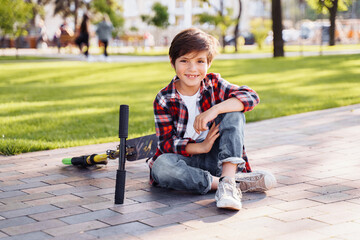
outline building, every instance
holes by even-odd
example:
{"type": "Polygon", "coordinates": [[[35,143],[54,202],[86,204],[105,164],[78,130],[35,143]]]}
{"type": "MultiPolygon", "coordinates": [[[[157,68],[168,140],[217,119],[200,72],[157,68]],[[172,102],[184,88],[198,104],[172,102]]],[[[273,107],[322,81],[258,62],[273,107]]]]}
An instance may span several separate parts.
{"type": "MultiPolygon", "coordinates": [[[[208,30],[214,30],[212,26],[198,24],[195,20],[197,14],[205,13],[216,14],[215,10],[212,6],[220,8],[220,0],[210,0],[210,5],[199,0],[118,0],[123,7],[124,11],[125,24],[126,34],[142,36],[147,33],[151,33],[154,37],[155,45],[165,45],[168,43],[168,39],[172,39],[180,30],[195,26],[208,30]],[[170,26],[165,30],[158,29],[153,26],[149,26],[141,20],[141,15],[152,15],[152,10],[151,9],[154,3],[158,2],[168,7],[170,26]],[[136,32],[131,32],[130,29],[136,29],[136,32]]],[[[260,0],[242,0],[242,10],[240,30],[245,31],[250,31],[249,27],[250,19],[254,17],[261,17],[270,18],[270,6],[268,1],[260,0]]],[[[233,10],[233,17],[235,18],[239,10],[239,0],[223,0],[225,10],[229,8],[233,10]]]]}

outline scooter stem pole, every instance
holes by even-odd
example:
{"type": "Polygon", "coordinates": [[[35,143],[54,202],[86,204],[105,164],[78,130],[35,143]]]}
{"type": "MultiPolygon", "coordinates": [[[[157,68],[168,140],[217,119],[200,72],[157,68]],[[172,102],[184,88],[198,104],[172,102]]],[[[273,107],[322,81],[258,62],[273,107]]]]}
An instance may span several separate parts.
{"type": "Polygon", "coordinates": [[[123,204],[124,200],[125,187],[126,175],[125,165],[126,157],[126,139],[128,136],[128,130],[129,110],[129,106],[127,105],[120,105],[119,120],[119,136],[120,140],[119,151],[119,164],[116,176],[115,197],[115,204],[123,204]]]}

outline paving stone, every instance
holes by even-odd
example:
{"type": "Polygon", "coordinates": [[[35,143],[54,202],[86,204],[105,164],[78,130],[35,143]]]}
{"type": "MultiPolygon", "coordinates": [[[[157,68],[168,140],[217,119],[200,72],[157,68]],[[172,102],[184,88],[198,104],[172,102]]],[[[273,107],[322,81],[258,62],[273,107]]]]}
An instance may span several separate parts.
{"type": "Polygon", "coordinates": [[[308,219],[301,219],[303,220],[298,220],[279,224],[279,223],[271,225],[271,228],[280,234],[287,234],[299,231],[307,230],[311,230],[315,231],[322,228],[329,226],[328,224],[322,223],[314,220],[308,219]]]}
{"type": "Polygon", "coordinates": [[[284,201],[276,198],[270,197],[266,197],[262,199],[242,200],[243,208],[253,208],[263,206],[276,205],[283,204],[287,203],[284,201]]]}
{"type": "Polygon", "coordinates": [[[191,210],[190,213],[195,215],[199,217],[200,218],[204,218],[206,217],[218,215],[222,210],[218,208],[215,205],[211,207],[206,207],[194,210],[191,210]]]}
{"type": "Polygon", "coordinates": [[[41,192],[43,193],[31,194],[27,194],[19,196],[12,197],[10,198],[0,199],[2,203],[8,204],[6,205],[12,204],[16,202],[20,202],[19,203],[33,200],[46,198],[54,196],[48,193],[45,193],[41,192]]]}
{"type": "Polygon", "coordinates": [[[93,211],[106,209],[114,207],[115,205],[113,200],[109,201],[105,201],[105,199],[103,202],[91,203],[92,204],[81,205],[82,207],[90,210],[93,211]]]}
{"type": "Polygon", "coordinates": [[[38,199],[25,202],[29,205],[35,206],[49,204],[53,204],[53,205],[58,203],[72,201],[82,199],[76,196],[72,195],[68,194],[70,195],[56,196],[40,199],[38,199]]]}
{"type": "Polygon", "coordinates": [[[338,236],[346,234],[356,233],[360,233],[360,224],[351,222],[346,222],[348,223],[344,223],[335,225],[325,226],[321,228],[315,228],[313,231],[329,236],[338,236]]]}
{"type": "MultiPolygon", "coordinates": [[[[153,229],[153,231],[146,232],[145,234],[140,235],[136,235],[136,239],[141,239],[148,240],[155,239],[164,240],[169,239],[169,236],[171,236],[171,239],[176,239],[182,236],[179,234],[183,234],[185,232],[192,232],[197,229],[195,229],[181,224],[172,224],[174,225],[169,225],[165,227],[157,227],[153,229]]],[[[192,239],[191,237],[187,239],[192,239]]],[[[197,237],[195,236],[193,235],[193,237],[197,237]]],[[[187,238],[183,238],[181,239],[185,239],[187,238]]]]}
{"type": "Polygon", "coordinates": [[[66,217],[60,218],[60,220],[69,224],[75,224],[89,221],[94,220],[104,219],[107,218],[120,215],[119,213],[106,209],[105,210],[101,210],[92,212],[84,213],[66,217]]]}
{"type": "Polygon", "coordinates": [[[190,220],[198,218],[196,217],[198,216],[189,213],[183,212],[185,213],[181,213],[169,214],[167,215],[154,217],[141,220],[138,221],[154,227],[162,226],[181,222],[190,220]]]}
{"type": "Polygon", "coordinates": [[[58,236],[50,239],[55,240],[67,240],[71,239],[82,240],[93,240],[97,239],[97,238],[93,236],[83,232],[79,233],[69,234],[58,236]]]}
{"type": "Polygon", "coordinates": [[[74,186],[80,186],[89,185],[94,186],[100,188],[110,188],[114,189],[115,187],[115,182],[113,179],[105,178],[100,178],[96,179],[90,179],[68,183],[74,186]]]}
{"type": "Polygon", "coordinates": [[[8,203],[10,204],[5,204],[0,206],[0,214],[1,216],[1,212],[11,211],[12,210],[26,208],[30,206],[22,202],[13,201],[15,202],[8,203]]]}
{"type": "Polygon", "coordinates": [[[14,226],[20,226],[25,224],[37,222],[31,218],[30,218],[26,216],[21,216],[23,217],[18,217],[7,219],[5,219],[0,221],[0,229],[6,228],[14,226]]]}
{"type": "Polygon", "coordinates": [[[360,220],[360,212],[356,212],[348,210],[349,211],[337,211],[330,213],[312,216],[311,219],[326,223],[333,225],[341,223],[351,222],[356,220],[360,220]]]}
{"type": "Polygon", "coordinates": [[[43,221],[45,220],[59,218],[75,215],[85,213],[90,211],[86,209],[81,207],[71,207],[69,208],[61,209],[53,211],[49,211],[49,212],[33,214],[29,215],[29,217],[39,221],[43,221]]]}
{"type": "Polygon", "coordinates": [[[300,209],[273,214],[269,217],[274,218],[285,222],[289,222],[304,219],[311,219],[309,218],[316,220],[318,216],[321,216],[325,214],[324,212],[315,209],[307,208],[303,208],[305,209],[300,209]]]}
{"type": "Polygon", "coordinates": [[[229,218],[230,216],[224,213],[219,213],[218,211],[218,214],[213,216],[206,217],[199,219],[193,219],[181,221],[181,224],[193,229],[199,229],[207,227],[215,227],[217,226],[225,220],[229,218]]]}
{"type": "Polygon", "coordinates": [[[47,212],[59,209],[59,208],[56,207],[51,205],[42,205],[40,206],[34,206],[26,208],[15,210],[8,211],[4,212],[0,212],[0,215],[6,218],[13,218],[21,216],[25,216],[27,215],[45,212],[47,212]]]}
{"type": "Polygon", "coordinates": [[[343,193],[331,193],[333,194],[329,194],[317,196],[309,198],[311,200],[323,203],[329,203],[341,201],[348,200],[355,198],[355,196],[343,193]]]}
{"type": "Polygon", "coordinates": [[[349,190],[355,189],[355,188],[348,186],[337,184],[334,185],[322,186],[314,188],[308,189],[306,190],[308,191],[323,194],[323,195],[326,194],[341,192],[349,190]]]}
{"type": "Polygon", "coordinates": [[[117,161],[111,161],[106,167],[94,168],[80,168],[62,165],[60,160],[64,157],[82,155],[92,152],[104,152],[104,146],[116,147],[117,143],[112,143],[38,152],[8,157],[3,161],[0,155],[0,228],[15,235],[10,238],[0,230],[0,238],[10,239],[49,239],[57,235],[54,239],[100,239],[104,240],[133,239],[222,239],[269,239],[356,239],[360,233],[360,194],[359,190],[360,180],[359,148],[360,134],[354,134],[360,131],[360,104],[351,106],[301,114],[251,123],[247,124],[246,132],[247,152],[253,169],[263,169],[273,172],[278,180],[278,186],[264,194],[247,193],[243,195],[243,208],[239,211],[231,211],[217,208],[214,198],[214,192],[202,195],[151,187],[148,183],[149,168],[143,161],[127,162],[127,181],[124,205],[114,205],[114,188],[117,165],[117,161]],[[57,227],[44,225],[58,221],[65,225],[57,227]],[[347,161],[338,161],[345,157],[347,161]],[[20,234],[27,231],[32,233],[20,234]]]}
{"type": "Polygon", "coordinates": [[[318,202],[309,200],[307,199],[302,199],[298,200],[289,202],[286,202],[278,204],[272,205],[272,207],[277,208],[283,210],[289,211],[292,210],[301,209],[314,206],[320,205],[318,202]]]}
{"type": "Polygon", "coordinates": [[[21,191],[10,191],[8,192],[0,192],[0,200],[5,198],[9,198],[23,195],[25,195],[27,194],[21,191]]]}
{"type": "Polygon", "coordinates": [[[65,208],[72,207],[76,206],[85,205],[96,203],[100,203],[105,201],[109,201],[109,200],[102,197],[96,196],[91,196],[93,197],[82,198],[78,197],[74,200],[65,201],[54,203],[52,204],[60,208],[65,208]]]}
{"type": "Polygon", "coordinates": [[[79,234],[86,231],[96,229],[107,227],[108,225],[104,223],[97,221],[90,221],[86,222],[68,225],[60,227],[50,228],[43,231],[53,236],[59,236],[64,235],[77,233],[79,234]]]}
{"type": "Polygon", "coordinates": [[[93,235],[101,239],[111,236],[116,235],[126,234],[135,235],[140,235],[152,230],[152,228],[147,225],[137,222],[131,222],[133,223],[128,223],[120,225],[114,226],[109,227],[96,230],[88,231],[87,233],[91,235],[93,235]]]}
{"type": "Polygon", "coordinates": [[[51,236],[43,232],[39,231],[40,232],[33,232],[25,234],[18,235],[9,237],[2,238],[2,240],[36,240],[46,240],[51,238],[51,236]]]}
{"type": "Polygon", "coordinates": [[[312,192],[304,191],[300,191],[296,192],[286,193],[278,194],[274,196],[273,197],[281,200],[289,202],[289,201],[293,201],[297,200],[310,198],[312,197],[319,196],[320,194],[312,192]]]}
{"type": "Polygon", "coordinates": [[[55,185],[47,185],[42,187],[30,188],[22,191],[30,194],[35,193],[48,192],[61,189],[72,188],[72,186],[65,184],[59,184],[55,185]]]}
{"type": "Polygon", "coordinates": [[[82,192],[77,192],[73,194],[75,195],[86,198],[86,197],[93,196],[97,196],[112,193],[110,194],[114,194],[115,192],[115,187],[111,188],[107,188],[94,190],[90,191],[82,192]]]}
{"type": "Polygon", "coordinates": [[[8,227],[0,230],[7,234],[12,235],[17,235],[22,234],[39,231],[44,230],[48,228],[53,228],[62,226],[66,225],[65,223],[55,219],[53,220],[49,220],[40,222],[30,223],[19,226],[16,226],[8,227]]]}
{"type": "Polygon", "coordinates": [[[165,215],[177,213],[184,212],[190,212],[197,209],[202,208],[203,208],[202,206],[197,204],[192,203],[188,203],[186,204],[181,204],[171,207],[158,208],[151,210],[153,212],[161,215],[165,215]]]}
{"type": "Polygon", "coordinates": [[[101,219],[101,221],[111,225],[117,225],[126,223],[133,222],[150,218],[152,218],[160,216],[161,215],[148,211],[142,211],[140,212],[136,212],[125,214],[120,214],[112,217],[106,218],[101,219]]]}
{"type": "MultiPolygon", "coordinates": [[[[26,182],[22,180],[27,179],[29,179],[37,177],[41,177],[44,176],[44,175],[40,173],[33,172],[31,173],[24,174],[20,173],[17,175],[15,175],[3,177],[0,180],[3,181],[13,181],[20,180],[24,182],[26,182]]],[[[18,166],[17,168],[19,168],[18,166]]]]}
{"type": "Polygon", "coordinates": [[[36,177],[26,178],[22,178],[21,180],[28,183],[38,182],[43,181],[41,182],[52,180],[64,179],[68,177],[67,176],[59,174],[52,174],[52,175],[36,177]]]}
{"type": "Polygon", "coordinates": [[[4,233],[0,232],[0,239],[7,237],[8,237],[8,235],[4,233]]]}
{"type": "Polygon", "coordinates": [[[49,193],[50,193],[57,196],[62,195],[73,194],[83,192],[91,191],[99,189],[97,187],[89,186],[75,187],[71,186],[70,188],[66,188],[62,189],[49,191],[49,193]]]}
{"type": "Polygon", "coordinates": [[[47,186],[49,185],[42,182],[33,182],[31,183],[26,183],[17,185],[2,187],[1,189],[4,191],[23,190],[21,191],[26,192],[26,189],[38,188],[39,187],[47,186]]]}
{"type": "Polygon", "coordinates": [[[74,176],[69,176],[71,177],[57,179],[53,180],[43,180],[43,182],[50,184],[56,184],[69,183],[78,181],[82,181],[87,179],[86,177],[74,176]]]}
{"type": "Polygon", "coordinates": [[[303,231],[298,231],[286,234],[280,235],[278,235],[274,237],[269,238],[269,240],[290,240],[288,239],[295,240],[301,240],[305,239],[318,240],[322,240],[326,239],[326,236],[322,234],[313,231],[307,230],[301,230],[303,231]]]}
{"type": "Polygon", "coordinates": [[[168,206],[155,201],[153,202],[138,203],[136,204],[124,205],[116,206],[110,209],[119,212],[123,214],[129,213],[142,211],[159,208],[166,207],[168,206]]]}
{"type": "Polygon", "coordinates": [[[1,182],[1,179],[0,181],[0,185],[1,187],[5,186],[9,186],[14,185],[22,184],[24,183],[19,180],[14,180],[1,182]]]}

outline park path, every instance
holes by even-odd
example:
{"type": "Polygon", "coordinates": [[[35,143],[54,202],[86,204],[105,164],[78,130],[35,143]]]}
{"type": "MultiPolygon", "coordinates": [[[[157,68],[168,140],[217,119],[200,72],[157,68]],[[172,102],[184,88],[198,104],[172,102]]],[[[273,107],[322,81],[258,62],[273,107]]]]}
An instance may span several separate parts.
{"type": "Polygon", "coordinates": [[[114,192],[117,161],[112,161],[105,167],[85,169],[62,165],[61,159],[70,156],[102,152],[109,148],[114,148],[117,143],[110,143],[29,153],[13,156],[0,156],[0,239],[78,239],[206,239],[287,239],[359,239],[360,227],[360,104],[283,117],[247,124],[246,133],[246,146],[253,169],[265,169],[273,172],[278,179],[278,186],[266,193],[244,193],[243,198],[243,209],[237,212],[217,209],[214,200],[214,193],[198,195],[155,188],[148,186],[148,168],[145,161],[128,162],[126,166],[127,170],[126,198],[124,205],[114,205],[114,192]]]}
{"type": "MultiPolygon", "coordinates": [[[[54,61],[57,61],[58,59],[74,61],[85,61],[84,57],[78,54],[63,53],[59,54],[56,49],[19,49],[19,56],[33,56],[54,58],[54,61]]],[[[121,62],[125,63],[144,62],[165,62],[169,61],[169,56],[145,56],[123,55],[110,55],[107,62],[121,62]]],[[[235,54],[221,54],[216,56],[216,60],[247,59],[272,58],[273,54],[271,53],[239,53],[235,54]]],[[[321,54],[325,56],[330,55],[337,55],[360,54],[360,49],[348,49],[350,50],[328,51],[322,51],[321,54]]],[[[317,51],[306,51],[302,52],[285,52],[285,57],[295,57],[302,56],[306,57],[311,56],[319,56],[321,52],[317,51]]],[[[104,61],[103,57],[99,55],[92,55],[87,61],[91,62],[99,62],[104,61]]],[[[16,54],[15,49],[6,49],[1,51],[2,55],[13,56],[16,54]]],[[[44,60],[32,60],[35,61],[51,61],[48,59],[44,60]]]]}

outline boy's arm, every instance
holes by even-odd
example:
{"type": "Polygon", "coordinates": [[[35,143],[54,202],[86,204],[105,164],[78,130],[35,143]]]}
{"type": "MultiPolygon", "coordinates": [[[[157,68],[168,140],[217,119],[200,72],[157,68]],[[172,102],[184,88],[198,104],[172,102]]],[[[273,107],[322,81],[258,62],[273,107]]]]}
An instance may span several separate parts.
{"type": "Polygon", "coordinates": [[[194,128],[195,130],[199,135],[200,131],[204,131],[208,130],[207,124],[216,118],[219,114],[231,112],[242,111],[244,110],[244,105],[241,101],[236,98],[233,97],[228,99],[213,106],[209,109],[206,111],[201,113],[197,116],[196,117],[194,123],[194,128]]]}
{"type": "MultiPolygon", "coordinates": [[[[199,132],[208,130],[207,123],[215,119],[218,115],[223,113],[239,111],[243,111],[244,107],[243,103],[238,100],[239,99],[234,98],[230,98],[212,107],[206,111],[198,115],[195,119],[194,124],[194,128],[197,133],[201,133],[199,132]]],[[[219,136],[219,125],[212,124],[214,125],[210,129],[208,134],[206,138],[203,142],[199,143],[188,143],[186,147],[186,152],[191,155],[196,154],[208,153],[211,149],[215,141],[219,136]]]]}
{"type": "Polygon", "coordinates": [[[213,125],[210,129],[204,141],[200,143],[189,143],[187,144],[185,149],[187,153],[191,155],[196,154],[208,153],[211,149],[215,141],[219,136],[219,125],[217,125],[213,124],[213,125]]]}

